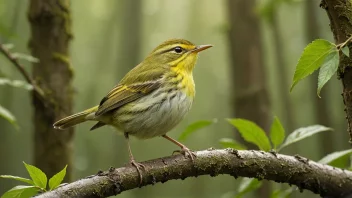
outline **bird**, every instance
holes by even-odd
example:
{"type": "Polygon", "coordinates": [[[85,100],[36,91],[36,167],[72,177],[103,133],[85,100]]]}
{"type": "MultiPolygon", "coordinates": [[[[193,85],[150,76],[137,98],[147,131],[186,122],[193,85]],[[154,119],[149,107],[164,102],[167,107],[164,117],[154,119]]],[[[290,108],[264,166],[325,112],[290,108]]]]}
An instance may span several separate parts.
{"type": "Polygon", "coordinates": [[[189,41],[184,39],[170,39],[163,42],[159,45],[139,64],[129,71],[115,87],[102,99],[98,105],[78,113],[69,116],[59,120],[53,124],[53,128],[63,130],[86,121],[98,121],[90,130],[96,129],[106,125],[112,126],[124,134],[127,144],[129,154],[130,162],[137,170],[140,178],[140,182],[142,182],[142,176],[141,169],[145,169],[144,165],[137,162],[133,156],[129,140],[130,135],[140,139],[148,139],[160,136],[172,142],[181,148],[179,152],[188,157],[193,161],[196,155],[187,147],[181,143],[166,134],[181,121],[189,111],[195,97],[195,85],[193,77],[193,70],[196,64],[199,52],[212,47],[212,45],[196,45],[189,41]]]}

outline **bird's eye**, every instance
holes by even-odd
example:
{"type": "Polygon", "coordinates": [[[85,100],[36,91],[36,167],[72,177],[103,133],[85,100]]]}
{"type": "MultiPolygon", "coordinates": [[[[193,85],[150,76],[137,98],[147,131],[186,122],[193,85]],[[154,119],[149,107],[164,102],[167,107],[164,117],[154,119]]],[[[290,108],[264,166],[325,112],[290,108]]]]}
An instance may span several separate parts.
{"type": "Polygon", "coordinates": [[[176,53],[180,53],[184,50],[180,47],[175,47],[174,50],[176,53]]]}

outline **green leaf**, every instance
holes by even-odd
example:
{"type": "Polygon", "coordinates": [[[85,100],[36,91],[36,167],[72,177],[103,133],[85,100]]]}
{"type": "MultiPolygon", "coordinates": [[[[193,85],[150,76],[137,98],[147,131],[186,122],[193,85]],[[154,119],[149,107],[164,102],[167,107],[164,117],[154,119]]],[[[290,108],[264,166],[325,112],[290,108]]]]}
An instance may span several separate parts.
{"type": "Polygon", "coordinates": [[[50,190],[52,190],[56,188],[56,187],[60,185],[64,178],[66,174],[66,172],[67,164],[60,172],[56,174],[49,180],[49,184],[50,190]]]}
{"type": "Polygon", "coordinates": [[[326,164],[337,167],[342,168],[346,168],[346,163],[349,159],[349,158],[352,153],[352,149],[347,149],[349,150],[345,150],[336,152],[329,154],[317,162],[319,163],[326,164]]]}
{"type": "Polygon", "coordinates": [[[187,127],[181,134],[178,139],[179,140],[181,141],[186,140],[187,137],[196,131],[200,129],[210,125],[218,121],[215,119],[213,120],[201,120],[193,123],[188,126],[187,127]]]}
{"type": "Polygon", "coordinates": [[[273,122],[271,126],[270,134],[270,138],[274,146],[274,150],[275,149],[284,141],[285,135],[285,131],[279,119],[275,116],[273,122]]]}
{"type": "Polygon", "coordinates": [[[273,192],[270,196],[270,198],[289,198],[293,191],[293,188],[289,188],[285,190],[279,190],[281,189],[277,190],[273,191],[273,192]]]}
{"type": "Polygon", "coordinates": [[[339,62],[339,55],[338,51],[332,51],[332,52],[328,54],[323,63],[320,69],[318,79],[318,86],[317,93],[320,98],[320,92],[322,88],[330,79],[336,72],[338,68],[339,62]]]}
{"type": "Polygon", "coordinates": [[[17,53],[13,53],[12,56],[17,59],[22,59],[28,61],[28,62],[37,63],[39,62],[39,59],[27,54],[17,53]]]}
{"type": "Polygon", "coordinates": [[[293,79],[293,82],[291,86],[290,91],[291,92],[292,90],[299,81],[311,74],[317,69],[319,68],[328,54],[332,51],[336,50],[336,45],[326,40],[320,39],[316,39],[318,40],[315,40],[311,43],[307,45],[307,46],[304,50],[297,64],[293,79]]]}
{"type": "Polygon", "coordinates": [[[243,178],[240,184],[239,183],[238,194],[237,193],[236,198],[240,198],[241,197],[245,194],[249,192],[253,191],[259,188],[262,184],[262,182],[255,178],[243,178]]]}
{"type": "Polygon", "coordinates": [[[286,147],[291,144],[306,138],[318,133],[325,131],[332,131],[332,129],[321,125],[312,125],[314,126],[310,126],[297,129],[288,136],[285,141],[279,148],[278,150],[280,150],[285,147],[286,147]]]}
{"type": "Polygon", "coordinates": [[[23,186],[19,185],[11,189],[2,195],[1,198],[28,198],[33,196],[37,194],[38,192],[38,188],[34,186],[23,186]]]}
{"type": "Polygon", "coordinates": [[[7,109],[0,105],[0,117],[2,117],[9,122],[17,129],[20,127],[18,125],[16,119],[12,113],[7,110],[7,109]]]}
{"type": "Polygon", "coordinates": [[[33,181],[29,179],[16,176],[8,175],[0,175],[0,178],[8,179],[12,179],[23,182],[33,185],[34,185],[33,181]]]}
{"type": "Polygon", "coordinates": [[[7,85],[12,86],[18,88],[22,88],[28,90],[32,90],[33,88],[33,86],[23,81],[17,80],[10,81],[12,80],[5,78],[0,78],[0,85],[7,85]]]}
{"type": "Polygon", "coordinates": [[[47,185],[47,178],[45,174],[38,168],[32,165],[27,164],[24,162],[23,162],[27,170],[35,185],[40,187],[41,188],[45,189],[47,185]]]}
{"type": "Polygon", "coordinates": [[[343,53],[344,54],[348,57],[350,57],[349,53],[350,55],[349,51],[349,47],[347,46],[343,47],[341,50],[343,53]]]}
{"type": "Polygon", "coordinates": [[[228,119],[229,123],[230,123],[236,127],[244,139],[249,142],[253,143],[258,146],[261,150],[268,151],[271,149],[271,146],[267,136],[266,135],[263,129],[253,122],[243,119],[228,119]]]}
{"type": "Polygon", "coordinates": [[[238,150],[245,150],[246,148],[245,146],[239,143],[235,140],[230,138],[223,138],[219,140],[219,142],[223,148],[232,148],[238,150]]]}

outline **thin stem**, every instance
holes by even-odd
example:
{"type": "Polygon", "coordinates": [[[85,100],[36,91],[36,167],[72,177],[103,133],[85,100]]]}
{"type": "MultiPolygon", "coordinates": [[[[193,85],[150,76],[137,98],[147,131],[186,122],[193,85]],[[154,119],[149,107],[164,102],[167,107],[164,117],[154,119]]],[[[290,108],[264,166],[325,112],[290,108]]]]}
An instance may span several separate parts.
{"type": "Polygon", "coordinates": [[[3,55],[8,58],[9,61],[13,63],[13,64],[20,72],[24,77],[28,83],[33,84],[31,85],[35,84],[33,80],[25,70],[24,68],[10,52],[5,48],[3,44],[0,44],[0,50],[3,55]]]}
{"type": "MultiPolygon", "coordinates": [[[[42,90],[30,76],[24,68],[22,64],[20,64],[18,60],[6,49],[3,44],[0,44],[0,51],[19,71],[23,76],[27,82],[33,86],[33,89],[35,93],[37,93],[38,96],[43,103],[44,104],[50,104],[51,106],[55,106],[53,100],[53,98],[47,98],[44,91],[42,90]]],[[[62,109],[60,108],[60,110],[64,110],[62,109]]]]}
{"type": "Polygon", "coordinates": [[[346,41],[342,43],[337,45],[337,48],[340,49],[341,49],[347,45],[352,39],[352,34],[346,41]]]}

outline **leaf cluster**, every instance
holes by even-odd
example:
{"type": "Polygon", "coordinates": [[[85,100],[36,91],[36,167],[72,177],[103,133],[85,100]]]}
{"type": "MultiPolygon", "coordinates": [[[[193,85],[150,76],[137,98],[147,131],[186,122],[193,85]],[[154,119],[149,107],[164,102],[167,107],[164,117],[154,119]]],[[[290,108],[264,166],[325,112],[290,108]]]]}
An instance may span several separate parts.
{"type": "Polygon", "coordinates": [[[52,190],[56,188],[60,185],[64,178],[66,174],[66,171],[67,165],[59,172],[52,177],[48,180],[46,174],[38,168],[32,165],[23,162],[27,171],[30,176],[31,179],[16,176],[8,175],[0,175],[0,178],[17,180],[18,181],[23,182],[28,184],[30,185],[19,185],[14,187],[2,195],[1,198],[26,198],[31,197],[37,194],[42,192],[46,192],[48,190],[52,190]]]}

